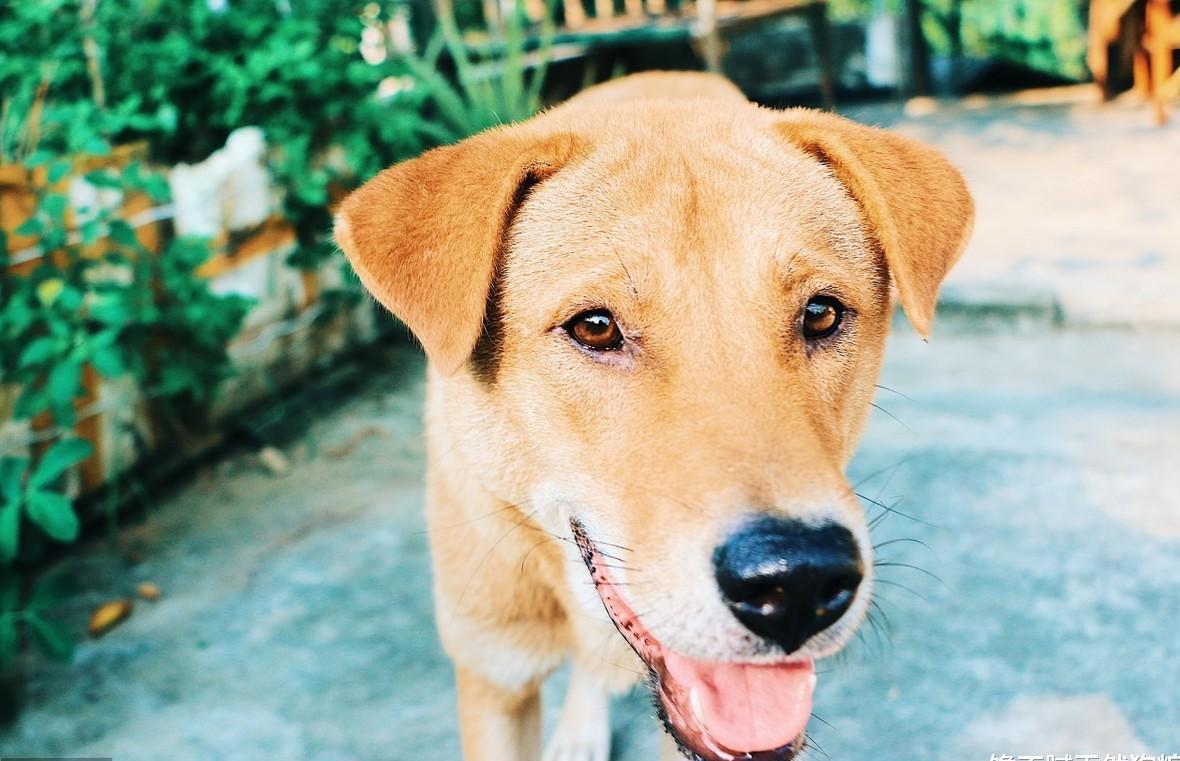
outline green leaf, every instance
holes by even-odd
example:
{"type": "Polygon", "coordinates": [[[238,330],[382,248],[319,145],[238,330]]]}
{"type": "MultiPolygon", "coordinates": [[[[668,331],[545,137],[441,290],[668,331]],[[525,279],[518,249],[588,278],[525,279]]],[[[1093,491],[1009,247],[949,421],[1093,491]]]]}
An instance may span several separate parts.
{"type": "Polygon", "coordinates": [[[72,429],[76,425],[77,419],[76,411],[73,404],[50,404],[49,408],[52,414],[53,421],[57,427],[64,429],[72,429]]]}
{"type": "Polygon", "coordinates": [[[178,121],[179,111],[175,105],[170,103],[164,103],[159,106],[156,116],[159,121],[162,130],[166,133],[174,132],[178,121]]]}
{"type": "Polygon", "coordinates": [[[47,173],[47,179],[50,184],[56,183],[68,175],[72,168],[71,162],[67,159],[60,159],[50,164],[47,173]]]}
{"type": "Polygon", "coordinates": [[[25,368],[42,363],[51,358],[57,352],[58,344],[56,340],[50,337],[44,336],[32,341],[21,354],[18,364],[20,368],[25,368]]]}
{"type": "Polygon", "coordinates": [[[143,182],[144,189],[152,200],[158,202],[167,201],[171,196],[169,184],[164,177],[158,174],[147,175],[143,182]]]}
{"type": "Polygon", "coordinates": [[[90,309],[90,313],[93,318],[108,325],[122,325],[130,319],[131,313],[123,301],[114,297],[106,297],[94,304],[90,309]]]}
{"type": "Polygon", "coordinates": [[[23,420],[31,418],[46,409],[49,405],[48,395],[44,392],[43,388],[29,385],[24,387],[13,409],[13,418],[19,420],[23,420]]]}
{"type": "Polygon", "coordinates": [[[49,163],[53,158],[55,154],[46,150],[40,149],[35,151],[23,161],[24,165],[28,168],[34,168],[49,163]]]}
{"type": "Polygon", "coordinates": [[[100,137],[91,137],[82,144],[81,148],[82,152],[98,156],[108,156],[111,152],[111,148],[108,142],[104,139],[100,137]]]}
{"type": "Polygon", "coordinates": [[[93,445],[88,440],[76,437],[56,441],[42,456],[29,478],[29,487],[35,489],[41,489],[52,483],[70,468],[91,456],[94,450],[93,445]]]}
{"type": "Polygon", "coordinates": [[[19,548],[21,508],[20,500],[13,502],[6,502],[0,508],[0,560],[9,563],[16,559],[19,548]]]}
{"type": "Polygon", "coordinates": [[[88,245],[94,242],[100,238],[102,233],[102,225],[100,221],[96,219],[91,219],[81,225],[80,232],[82,243],[88,245]]]}
{"type": "Polygon", "coordinates": [[[65,628],[59,624],[46,619],[34,612],[26,612],[23,617],[25,621],[29,626],[35,640],[46,655],[56,660],[67,661],[72,659],[75,647],[73,639],[65,628]]]}
{"type": "Polygon", "coordinates": [[[130,162],[123,168],[122,173],[124,182],[133,187],[140,187],[142,183],[142,171],[143,167],[142,162],[135,160],[130,162]]]}
{"type": "Polygon", "coordinates": [[[81,365],[74,361],[66,360],[55,366],[50,373],[47,383],[47,388],[51,403],[57,406],[70,405],[79,391],[81,375],[81,365]]]}
{"type": "Polygon", "coordinates": [[[16,558],[19,548],[19,540],[21,509],[24,494],[24,477],[30,461],[26,458],[5,457],[0,459],[0,535],[0,559],[8,563],[16,558]]]}
{"type": "Polygon", "coordinates": [[[61,278],[52,277],[44,280],[37,284],[35,291],[40,302],[45,306],[50,306],[57,300],[65,286],[64,282],[61,278]]]}
{"type": "Polygon", "coordinates": [[[87,173],[84,177],[89,183],[99,188],[120,188],[122,184],[118,176],[106,169],[100,169],[87,173]]]}
{"type": "Polygon", "coordinates": [[[30,490],[27,495],[27,512],[31,520],[42,528],[48,536],[58,541],[69,542],[75,541],[79,533],[80,525],[71,500],[63,494],[55,492],[36,490],[30,490]]]}
{"type": "Polygon", "coordinates": [[[38,235],[42,228],[41,221],[35,215],[26,220],[14,230],[14,234],[25,236],[38,235]]]}
{"type": "Polygon", "coordinates": [[[42,200],[41,207],[49,216],[56,218],[62,217],[68,205],[68,199],[64,194],[56,193],[46,195],[42,200]]]}
{"type": "Polygon", "coordinates": [[[97,371],[107,378],[116,378],[124,374],[125,368],[119,351],[113,347],[105,346],[97,349],[91,358],[92,363],[97,371]]]}
{"type": "Polygon", "coordinates": [[[66,284],[62,289],[59,296],[60,304],[63,308],[70,311],[77,310],[81,305],[84,298],[84,294],[82,290],[72,285],[66,284]]]}
{"type": "Polygon", "coordinates": [[[0,459],[0,496],[5,504],[18,504],[22,501],[24,488],[23,487],[24,477],[30,461],[25,457],[5,457],[0,459]]]}
{"type": "Polygon", "coordinates": [[[122,220],[112,220],[110,223],[109,237],[117,244],[128,247],[138,247],[139,242],[134,229],[126,222],[122,220]]]}
{"type": "MultiPolygon", "coordinates": [[[[67,233],[64,224],[50,224],[42,228],[40,234],[40,243],[43,250],[50,251],[54,251],[67,245],[67,233]]],[[[63,220],[56,220],[60,222],[63,220]]]]}

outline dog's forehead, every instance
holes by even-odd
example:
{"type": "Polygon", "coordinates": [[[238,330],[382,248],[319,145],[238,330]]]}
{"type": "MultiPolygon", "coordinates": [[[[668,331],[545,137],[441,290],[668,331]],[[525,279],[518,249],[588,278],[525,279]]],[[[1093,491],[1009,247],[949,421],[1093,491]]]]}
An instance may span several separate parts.
{"type": "Polygon", "coordinates": [[[766,125],[701,121],[677,127],[672,140],[673,125],[658,120],[645,129],[633,127],[614,135],[599,129],[587,154],[532,189],[513,223],[505,270],[509,278],[576,289],[613,275],[631,279],[649,267],[676,273],[714,271],[730,278],[761,278],[773,268],[791,269],[797,262],[841,271],[873,269],[877,257],[868,244],[857,204],[824,166],[773,133],[766,125]]]}

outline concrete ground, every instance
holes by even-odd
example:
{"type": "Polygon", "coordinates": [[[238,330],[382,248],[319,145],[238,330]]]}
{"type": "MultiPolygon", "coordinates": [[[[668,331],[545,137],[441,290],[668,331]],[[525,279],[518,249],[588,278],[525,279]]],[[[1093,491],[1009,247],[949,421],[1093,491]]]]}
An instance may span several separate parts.
{"type": "Polygon", "coordinates": [[[959,307],[1012,306],[1025,311],[1051,311],[1072,325],[1180,325],[1180,226],[1175,179],[1180,173],[1180,120],[1174,118],[1165,128],[1151,125],[1147,105],[1131,96],[1102,105],[1091,84],[997,97],[976,96],[954,101],[913,100],[904,105],[882,104],[850,108],[846,114],[866,123],[889,127],[941,148],[964,172],[977,202],[977,221],[971,247],[946,284],[943,298],[959,307]]]}
{"type": "MultiPolygon", "coordinates": [[[[876,540],[919,539],[882,546],[880,558],[915,565],[883,567],[881,597],[888,620],[821,671],[813,739],[834,759],[988,761],[990,754],[1180,752],[1180,636],[1180,502],[1173,483],[1180,468],[1180,333],[1077,332],[959,333],[951,329],[927,346],[900,328],[888,357],[878,403],[894,417],[878,412],[851,474],[861,493],[899,506],[876,530],[876,540]]],[[[430,612],[428,564],[421,515],[420,364],[403,352],[400,373],[377,376],[371,386],[286,449],[293,470],[276,478],[251,454],[224,461],[162,504],[127,537],[145,559],[130,568],[100,544],[85,552],[75,566],[90,590],[74,607],[75,620],[104,597],[129,593],[140,580],[158,583],[165,594],[158,603],[140,602],[132,618],[104,638],[83,644],[73,665],[36,665],[23,718],[0,739],[0,754],[111,756],[120,761],[171,759],[457,759],[452,677],[435,641],[430,612]]],[[[654,725],[642,694],[619,701],[616,760],[653,759],[654,725]]]]}
{"type": "MultiPolygon", "coordinates": [[[[1007,122],[961,105],[916,119],[895,114],[903,129],[930,136],[964,160],[980,202],[979,237],[953,282],[951,306],[929,345],[899,326],[891,344],[872,425],[850,475],[862,494],[898,507],[874,529],[883,560],[881,598],[886,615],[842,656],[822,666],[812,738],[834,761],[987,761],[993,755],[1180,753],[1180,495],[1180,321],[1152,320],[1158,297],[1180,302],[1175,215],[1157,194],[1099,202],[1101,193],[1055,196],[1082,157],[1111,162],[1100,178],[1090,164],[1079,175],[1124,190],[1124,172],[1166,191],[1176,175],[1135,159],[1109,136],[1124,128],[1129,145],[1175,145],[1176,132],[1141,134],[1120,107],[1093,117],[1110,120],[1104,138],[1071,107],[1045,106],[1007,122]],[[1115,294],[1121,310],[1145,311],[1150,330],[1100,327],[1115,294]],[[1029,271],[1042,273],[1047,290],[1019,290],[1029,271]],[[1066,309],[1070,294],[1088,293],[1089,312],[1066,309]]],[[[159,602],[138,602],[132,618],[101,639],[83,643],[73,664],[47,664],[30,655],[26,707],[17,723],[0,731],[0,756],[108,756],[123,761],[171,759],[362,761],[458,758],[451,675],[434,637],[421,509],[421,362],[412,351],[395,350],[368,384],[284,447],[290,472],[277,476],[253,453],[224,459],[169,495],[120,540],[142,560],[133,565],[98,541],[62,567],[81,579],[84,591],[61,612],[80,632],[91,607],[149,580],[164,590],[159,602]]],[[[654,760],[655,726],[642,693],[620,699],[615,717],[616,761],[654,760]]]]}

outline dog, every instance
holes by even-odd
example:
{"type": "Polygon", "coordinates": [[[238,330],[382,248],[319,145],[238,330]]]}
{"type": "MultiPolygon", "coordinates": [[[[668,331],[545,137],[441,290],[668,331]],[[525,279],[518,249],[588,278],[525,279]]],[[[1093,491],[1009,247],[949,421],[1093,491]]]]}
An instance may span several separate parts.
{"type": "Polygon", "coordinates": [[[467,761],[606,761],[609,755],[609,696],[646,676],[667,733],[666,758],[790,760],[804,744],[818,660],[842,648],[866,613],[873,587],[871,547],[864,515],[844,474],[868,415],[896,298],[919,335],[928,336],[941,282],[967,244],[974,206],[961,174],[937,152],[910,139],[821,112],[759,108],[719,75],[650,72],[599,85],[528,121],[491,130],[386,169],[345,199],[338,212],[334,235],[368,291],[411,329],[427,354],[427,508],[438,631],[455,668],[462,750],[467,761]],[[557,729],[541,751],[539,695],[542,680],[566,660],[573,663],[557,729]]]}

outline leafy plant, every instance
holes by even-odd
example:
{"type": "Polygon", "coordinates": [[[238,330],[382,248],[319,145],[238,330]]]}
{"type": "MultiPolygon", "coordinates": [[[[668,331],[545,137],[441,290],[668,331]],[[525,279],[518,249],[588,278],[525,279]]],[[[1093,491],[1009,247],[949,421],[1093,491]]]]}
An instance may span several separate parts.
{"type": "Polygon", "coordinates": [[[236,0],[217,9],[196,0],[108,0],[98,12],[108,54],[108,88],[112,98],[138,99],[138,112],[172,114],[176,118],[130,130],[123,136],[150,140],[155,158],[166,163],[200,161],[222,145],[231,130],[244,125],[260,126],[274,150],[270,158],[271,172],[284,191],[283,214],[295,227],[300,245],[293,261],[311,269],[335,253],[326,235],[332,224],[328,210],[333,198],[390,163],[420,152],[425,146],[422,135],[427,129],[416,94],[404,89],[393,99],[376,97],[381,82],[407,74],[398,57],[388,55],[381,61],[365,62],[359,50],[365,28],[382,29],[389,20],[392,3],[373,3],[360,10],[352,0],[295,0],[283,4],[268,0],[236,0]]]}
{"type": "Polygon", "coordinates": [[[39,608],[47,602],[43,594],[21,601],[19,565],[46,542],[73,542],[81,532],[67,473],[94,453],[92,443],[69,433],[81,417],[96,412],[80,408],[87,368],[108,379],[130,378],[144,395],[166,405],[207,402],[231,369],[226,345],[239,330],[250,303],[245,298],[215,295],[196,270],[211,254],[208,241],[179,238],[158,252],[147,250],[129,222],[121,217],[122,200],[137,193],[166,202],[168,189],[160,174],[140,161],[108,162],[111,150],[100,129],[111,120],[110,113],[83,107],[46,107],[42,134],[25,163],[36,199],[35,211],[15,233],[36,238],[42,255],[32,270],[20,275],[0,257],[0,382],[18,391],[9,414],[13,420],[45,419],[56,438],[41,452],[34,446],[31,455],[0,451],[0,668],[14,656],[24,630],[50,656],[68,658],[73,640],[39,608]],[[98,200],[88,207],[72,208],[64,189],[65,182],[88,182],[98,200]],[[58,121],[71,115],[85,115],[85,120],[58,121]],[[89,153],[79,157],[79,145],[89,153]]]}
{"type": "MultiPolygon", "coordinates": [[[[12,419],[24,421],[45,413],[60,431],[69,431],[77,421],[85,367],[111,380],[129,376],[146,395],[164,400],[206,401],[231,370],[225,346],[239,329],[249,304],[240,297],[214,295],[195,269],[211,254],[207,242],[177,238],[159,254],[146,249],[129,223],[120,216],[120,203],[110,203],[72,210],[60,183],[74,173],[75,159],[52,152],[52,130],[24,166],[45,172],[36,187],[37,210],[16,232],[36,237],[43,252],[35,269],[22,275],[7,270],[0,279],[0,375],[5,383],[20,389],[12,408],[12,419]]],[[[36,458],[6,457],[0,467],[0,559],[12,562],[19,554],[20,514],[55,541],[72,541],[78,534],[78,521],[59,477],[69,468],[91,455],[88,442],[64,436],[36,458]]],[[[158,175],[134,159],[125,165],[94,169],[77,176],[97,188],[115,191],[117,200],[138,191],[165,201],[168,188],[158,175]]],[[[100,155],[111,153],[100,133],[86,135],[84,145],[100,155]]],[[[69,152],[77,141],[71,138],[58,143],[69,152]]],[[[74,122],[60,129],[77,133],[74,122]]]]}
{"type": "MultiPolygon", "coordinates": [[[[74,541],[82,528],[71,498],[69,471],[94,453],[91,445],[71,432],[93,410],[82,407],[89,375],[129,380],[160,409],[207,404],[233,370],[227,351],[251,304],[244,298],[214,294],[197,270],[211,253],[208,241],[177,237],[159,251],[149,251],[122,210],[127,199],[141,195],[160,205],[168,201],[168,185],[158,165],[204,160],[237,126],[261,126],[271,147],[270,170],[283,192],[282,212],[299,237],[291,263],[310,269],[343,262],[329,237],[331,206],[343,193],[389,164],[494,125],[528,117],[540,109],[552,23],[542,24],[538,66],[525,59],[533,44],[518,14],[508,23],[501,48],[475,56],[447,17],[421,57],[391,43],[388,29],[399,12],[397,3],[382,0],[357,7],[355,0],[237,0],[219,5],[199,0],[42,0],[0,4],[0,163],[17,163],[28,173],[36,209],[14,232],[37,241],[41,259],[15,269],[7,259],[10,241],[0,234],[0,400],[17,389],[7,414],[14,421],[37,421],[42,439],[31,451],[0,451],[0,667],[8,661],[26,634],[51,655],[68,656],[70,641],[45,613],[46,593],[23,594],[18,569],[28,568],[41,544],[74,541]],[[147,143],[148,156],[125,156],[113,147],[133,141],[147,143]],[[94,202],[80,209],[70,200],[78,186],[90,189],[94,202]],[[383,41],[363,59],[360,43],[375,34],[383,41]]],[[[322,293],[325,309],[356,302],[355,291],[322,293]]]]}
{"type": "Polygon", "coordinates": [[[439,118],[428,133],[440,142],[450,142],[492,127],[527,119],[542,108],[542,89],[548,68],[554,34],[553,9],[549,8],[540,25],[538,46],[532,46],[522,8],[518,4],[516,12],[508,14],[502,30],[502,43],[492,48],[492,54],[478,57],[464,40],[454,17],[443,13],[439,18],[438,31],[422,57],[407,56],[406,64],[420,83],[427,99],[436,108],[439,118]],[[440,71],[439,63],[444,53],[455,69],[454,83],[440,71]],[[528,57],[531,52],[536,63],[532,63],[528,57]]]}

